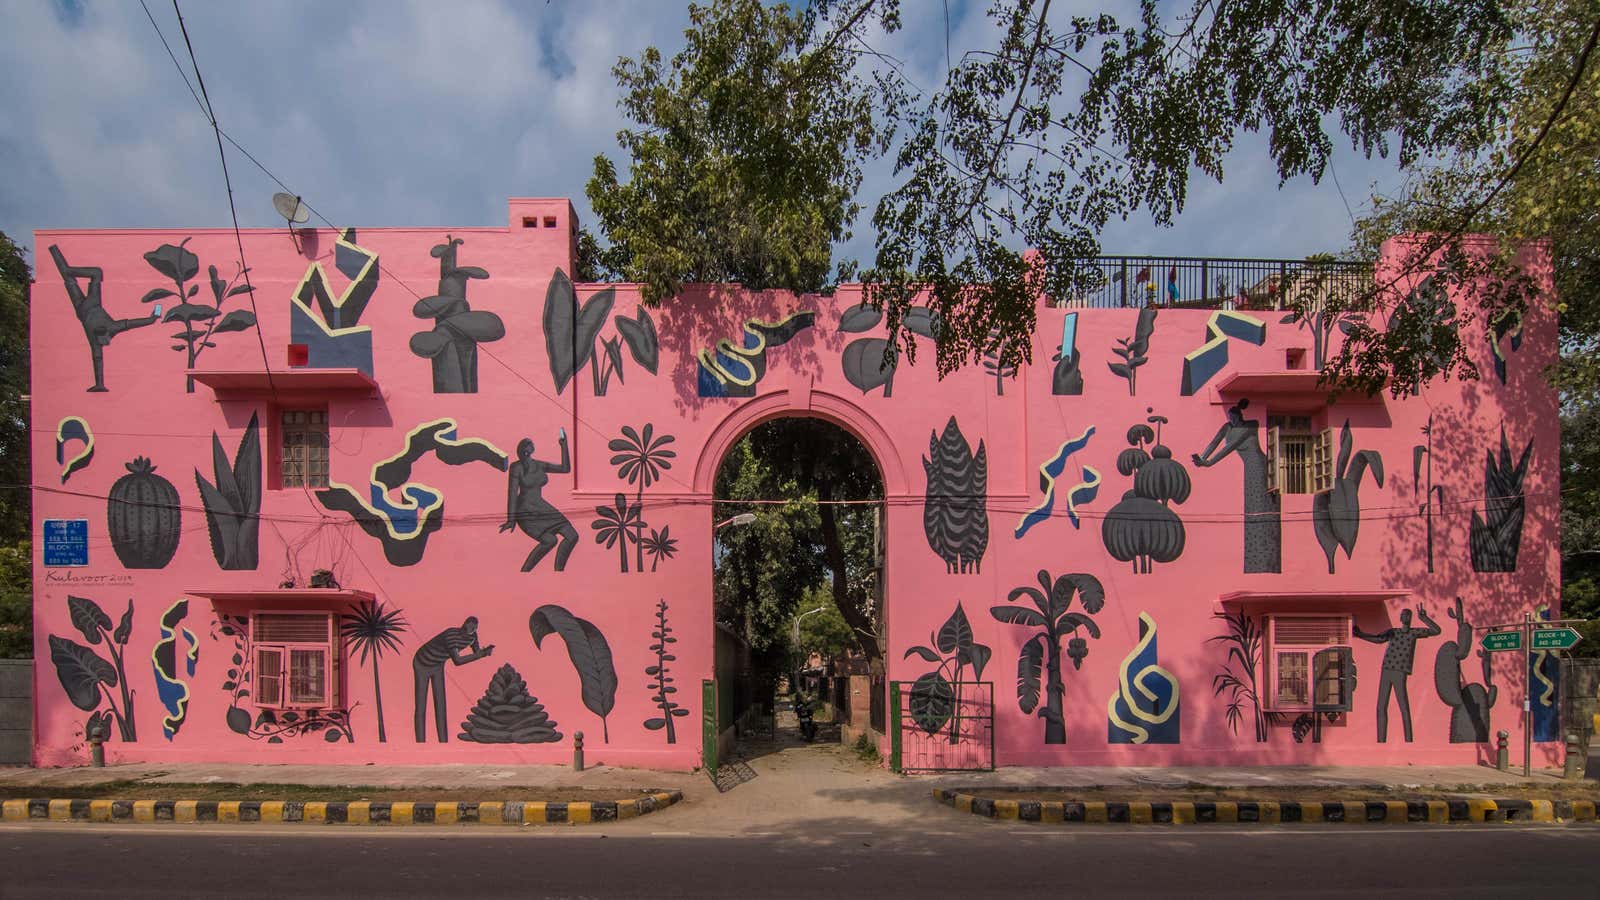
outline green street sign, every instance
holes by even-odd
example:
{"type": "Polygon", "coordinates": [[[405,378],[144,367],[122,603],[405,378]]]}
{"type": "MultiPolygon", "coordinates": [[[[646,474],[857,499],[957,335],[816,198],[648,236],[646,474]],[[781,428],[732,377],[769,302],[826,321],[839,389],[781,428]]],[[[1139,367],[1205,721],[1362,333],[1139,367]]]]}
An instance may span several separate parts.
{"type": "Polygon", "coordinates": [[[1556,628],[1535,630],[1532,634],[1531,649],[1569,649],[1576,645],[1581,639],[1581,635],[1571,627],[1556,628]]]}
{"type": "Polygon", "coordinates": [[[1480,642],[1485,651],[1501,651],[1520,650],[1522,644],[1520,631],[1502,631],[1486,633],[1480,642]]]}

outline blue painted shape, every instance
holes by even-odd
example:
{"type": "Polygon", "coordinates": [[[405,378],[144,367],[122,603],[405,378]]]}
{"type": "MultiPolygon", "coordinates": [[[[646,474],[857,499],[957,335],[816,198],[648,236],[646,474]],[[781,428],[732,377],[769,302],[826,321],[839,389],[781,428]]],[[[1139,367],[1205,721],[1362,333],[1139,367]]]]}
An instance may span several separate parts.
{"type": "Polygon", "coordinates": [[[68,567],[87,566],[89,562],[88,537],[88,521],[84,519],[46,519],[42,524],[44,565],[48,567],[68,567]]]}
{"type": "Polygon", "coordinates": [[[370,376],[374,375],[372,332],[364,328],[332,333],[314,320],[309,312],[300,303],[291,303],[291,342],[307,346],[307,368],[355,368],[370,376]]]}
{"type": "MultiPolygon", "coordinates": [[[[1059,478],[1065,470],[1070,456],[1083,448],[1096,430],[1091,425],[1077,438],[1063,443],[1054,455],[1040,467],[1040,486],[1045,494],[1039,505],[1025,514],[1014,530],[1014,537],[1020,539],[1034,526],[1051,517],[1055,503],[1059,478]]],[[[1092,467],[1083,466],[1081,470],[1083,481],[1071,488],[1067,495],[1067,516],[1075,529],[1081,526],[1076,510],[1077,505],[1091,501],[1096,497],[1101,480],[1099,472],[1092,467]]]]}
{"type": "Polygon", "coordinates": [[[1155,623],[1145,612],[1138,617],[1140,638],[1133,651],[1123,660],[1117,690],[1108,703],[1108,744],[1179,744],[1181,714],[1178,682],[1171,672],[1161,667],[1157,659],[1157,639],[1155,623]]]}
{"type": "Polygon", "coordinates": [[[1078,315],[1075,311],[1064,316],[1061,346],[1061,359],[1069,359],[1075,350],[1075,337],[1078,315]]]}

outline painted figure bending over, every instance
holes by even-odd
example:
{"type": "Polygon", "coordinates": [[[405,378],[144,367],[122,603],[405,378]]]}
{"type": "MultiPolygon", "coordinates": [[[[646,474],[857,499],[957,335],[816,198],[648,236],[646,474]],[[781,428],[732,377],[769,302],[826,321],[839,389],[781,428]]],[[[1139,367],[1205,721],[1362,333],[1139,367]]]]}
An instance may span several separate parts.
{"type": "Polygon", "coordinates": [[[556,552],[554,564],[555,571],[562,571],[578,539],[577,533],[565,516],[542,496],[542,490],[548,482],[550,473],[567,473],[571,471],[569,450],[565,431],[563,427],[559,434],[560,464],[534,459],[535,444],[530,438],[524,438],[518,443],[517,458],[508,469],[507,521],[498,530],[503,533],[518,528],[537,543],[521,567],[522,572],[531,572],[553,548],[556,552]]]}
{"type": "Polygon", "coordinates": [[[87,392],[105,392],[103,365],[103,349],[117,335],[128,330],[153,324],[159,320],[161,307],[157,305],[151,315],[126,319],[114,319],[102,308],[101,291],[104,274],[101,268],[69,265],[56,245],[51,245],[49,251],[63,279],[67,293],[82,327],[91,352],[94,382],[87,392]],[[88,278],[87,293],[79,282],[79,278],[88,278]]]}
{"type": "Polygon", "coordinates": [[[446,629],[425,643],[416,651],[413,661],[415,694],[414,701],[414,718],[415,738],[418,743],[425,742],[428,694],[431,687],[437,738],[441,742],[448,742],[448,731],[444,673],[445,662],[451,662],[458,666],[489,656],[494,648],[490,645],[479,648],[476,617],[468,617],[461,626],[446,629]],[[470,653],[462,655],[464,649],[470,649],[470,653]]]}
{"type": "Polygon", "coordinates": [[[1424,607],[1418,606],[1417,614],[1426,628],[1411,628],[1412,614],[1410,609],[1400,611],[1400,627],[1388,629],[1376,634],[1364,632],[1357,626],[1353,631],[1355,636],[1366,641],[1387,645],[1382,663],[1377,710],[1377,739],[1381,744],[1387,740],[1388,708],[1391,691],[1397,696],[1403,727],[1405,742],[1412,742],[1413,736],[1407,689],[1407,682],[1412,672],[1417,640],[1441,634],[1441,629],[1428,615],[1424,607]]]}

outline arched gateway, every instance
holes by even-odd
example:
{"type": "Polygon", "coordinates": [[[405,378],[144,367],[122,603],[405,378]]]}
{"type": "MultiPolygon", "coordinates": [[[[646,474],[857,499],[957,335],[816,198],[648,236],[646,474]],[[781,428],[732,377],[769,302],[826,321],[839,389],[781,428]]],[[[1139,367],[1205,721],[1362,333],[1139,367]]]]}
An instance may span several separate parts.
{"type": "MultiPolygon", "coordinates": [[[[572,284],[575,224],[566,200],[512,200],[508,227],[244,233],[255,304],[237,291],[234,231],[44,231],[35,240],[51,256],[32,293],[33,392],[37,763],[78,764],[88,731],[105,732],[113,761],[565,762],[575,731],[610,764],[689,768],[701,761],[699,684],[713,674],[710,509],[716,466],[739,435],[773,416],[810,415],[842,426],[869,447],[885,479],[888,677],[905,685],[901,762],[965,758],[959,685],[990,684],[993,760],[1001,765],[1471,762],[1492,730],[1521,728],[1507,701],[1459,707],[1523,676],[1505,659],[1467,665],[1454,629],[1513,620],[1557,594],[1557,400],[1539,374],[1556,354],[1554,317],[1540,305],[1511,333],[1466,336],[1484,380],[1432,383],[1421,397],[1331,398],[1318,384],[1311,352],[1341,338],[1335,317],[1282,310],[1285,262],[1104,260],[1108,291],[1039,310],[1029,365],[980,362],[939,381],[930,362],[883,368],[884,326],[851,285],[824,299],[709,285],[647,310],[633,285],[572,284]],[[1378,681],[1408,686],[1407,728],[1378,733],[1378,681]],[[171,325],[97,336],[77,300],[93,295],[111,322],[171,325]],[[1395,629],[1408,609],[1418,624],[1404,642],[1356,640],[1395,629]],[[678,639],[663,662],[660,632],[678,639]]],[[[931,334],[931,313],[906,320],[931,334]]]]}

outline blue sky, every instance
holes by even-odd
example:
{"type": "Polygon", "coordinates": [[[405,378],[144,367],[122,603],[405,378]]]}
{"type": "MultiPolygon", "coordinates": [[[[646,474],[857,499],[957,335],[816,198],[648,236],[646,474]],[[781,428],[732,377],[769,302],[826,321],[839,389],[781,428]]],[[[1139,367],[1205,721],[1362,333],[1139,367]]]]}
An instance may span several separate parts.
{"type": "MultiPolygon", "coordinates": [[[[617,58],[653,44],[669,55],[680,47],[687,17],[681,3],[608,0],[405,2],[398,0],[247,3],[189,1],[184,16],[222,127],[316,208],[341,225],[471,226],[503,224],[507,196],[571,196],[584,223],[593,220],[582,192],[597,152],[618,156],[614,134],[623,124],[610,71],[617,58]]],[[[186,227],[226,225],[228,210],[213,136],[137,0],[15,0],[0,7],[0,23],[12,38],[0,43],[0,173],[0,228],[31,249],[33,229],[53,227],[186,227]]],[[[1187,210],[1172,228],[1158,228],[1143,219],[1115,223],[1103,236],[1104,253],[1287,257],[1342,248],[1350,231],[1350,216],[1333,183],[1296,179],[1280,189],[1262,138],[1245,134],[1227,162],[1225,182],[1193,181],[1187,210]]],[[[905,61],[906,71],[924,87],[941,83],[945,66],[945,6],[942,0],[904,0],[906,28],[874,45],[905,61]]],[[[278,187],[230,148],[230,166],[242,225],[274,225],[270,196],[278,187]]],[[[1374,184],[1391,191],[1400,179],[1393,163],[1342,150],[1335,165],[1349,203],[1359,212],[1374,184]]],[[[949,36],[953,55],[988,43],[987,3],[951,2],[949,36]]],[[[146,0],[181,60],[186,61],[170,2],[146,0]]],[[[894,177],[882,165],[871,170],[863,192],[867,209],[894,177]]],[[[842,253],[870,261],[871,232],[864,220],[842,253]]],[[[1068,5],[1097,10],[1104,4],[1080,0],[1068,5]]]]}

